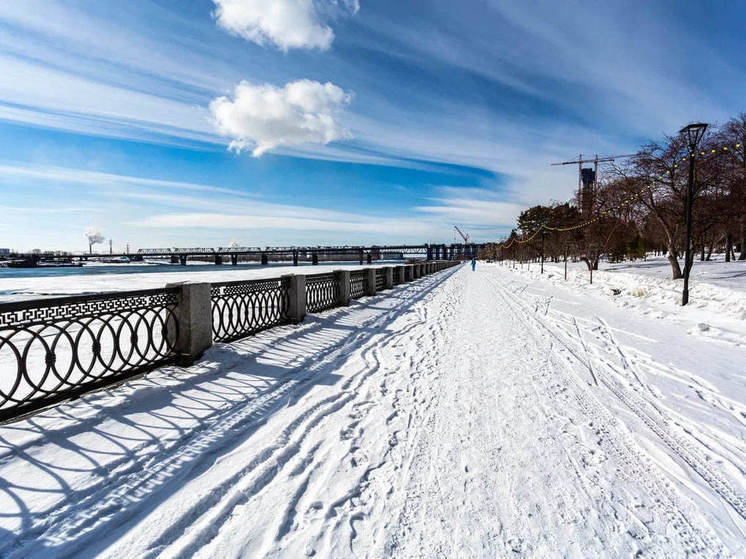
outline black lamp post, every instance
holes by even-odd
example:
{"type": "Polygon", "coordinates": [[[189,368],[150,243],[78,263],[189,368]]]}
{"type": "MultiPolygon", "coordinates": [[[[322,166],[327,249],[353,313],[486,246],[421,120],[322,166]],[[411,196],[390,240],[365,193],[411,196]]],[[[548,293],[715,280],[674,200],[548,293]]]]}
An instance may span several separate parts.
{"type": "Polygon", "coordinates": [[[689,148],[689,169],[688,184],[685,210],[686,216],[685,266],[684,267],[684,286],[682,296],[682,306],[687,305],[689,298],[689,278],[690,272],[693,262],[693,256],[691,248],[692,220],[692,208],[694,193],[694,184],[695,162],[698,145],[704,134],[708,125],[707,123],[693,123],[682,128],[679,133],[686,136],[689,148]]]}
{"type": "Polygon", "coordinates": [[[544,254],[545,238],[547,234],[547,230],[543,229],[541,231],[541,274],[545,273],[544,272],[544,261],[545,257],[544,254]]]}

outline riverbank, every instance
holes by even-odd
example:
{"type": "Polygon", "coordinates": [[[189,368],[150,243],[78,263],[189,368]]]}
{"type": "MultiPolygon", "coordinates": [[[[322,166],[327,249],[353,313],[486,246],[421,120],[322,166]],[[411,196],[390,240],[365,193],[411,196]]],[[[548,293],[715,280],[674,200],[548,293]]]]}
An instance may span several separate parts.
{"type": "MultiPolygon", "coordinates": [[[[162,287],[168,283],[185,281],[212,282],[255,279],[302,273],[311,274],[328,272],[340,269],[356,269],[369,266],[346,262],[327,262],[317,265],[306,263],[294,266],[283,263],[274,263],[264,266],[257,264],[233,266],[229,265],[199,264],[184,266],[164,264],[156,265],[144,264],[86,266],[81,268],[25,269],[0,269],[0,303],[42,297],[51,297],[114,291],[145,289],[162,287]]],[[[403,261],[388,262],[378,261],[374,266],[403,264],[403,261]]]]}

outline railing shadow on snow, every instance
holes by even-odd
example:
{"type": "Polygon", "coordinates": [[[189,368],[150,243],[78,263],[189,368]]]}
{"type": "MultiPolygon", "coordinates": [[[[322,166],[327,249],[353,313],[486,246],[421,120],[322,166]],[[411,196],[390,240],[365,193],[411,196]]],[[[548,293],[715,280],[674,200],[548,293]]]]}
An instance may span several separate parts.
{"type": "Polygon", "coordinates": [[[89,545],[97,533],[149,513],[183,484],[208,470],[214,462],[248,440],[277,409],[293,405],[316,385],[337,385],[343,378],[334,373],[361,347],[375,335],[386,333],[389,325],[412,310],[412,304],[423,299],[445,279],[461,268],[455,267],[394,288],[383,295],[352,301],[349,307],[339,307],[317,315],[310,315],[298,326],[282,326],[236,342],[216,345],[191,369],[170,366],[128,382],[112,390],[93,393],[0,428],[0,556],[17,551],[40,553],[64,550],[64,554],[89,545]],[[83,487],[71,485],[70,477],[87,480],[83,487]],[[55,445],[54,452],[36,453],[38,447],[55,445]],[[390,308],[378,305],[386,299],[393,303],[390,308]]]}

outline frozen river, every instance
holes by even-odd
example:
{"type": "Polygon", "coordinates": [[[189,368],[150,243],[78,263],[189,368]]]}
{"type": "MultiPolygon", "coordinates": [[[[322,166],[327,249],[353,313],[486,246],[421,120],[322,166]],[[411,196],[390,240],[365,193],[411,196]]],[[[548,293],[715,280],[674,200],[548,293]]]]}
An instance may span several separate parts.
{"type": "MultiPolygon", "coordinates": [[[[273,263],[264,266],[255,264],[233,266],[229,265],[197,264],[184,266],[165,264],[142,264],[92,265],[80,267],[40,268],[31,269],[13,268],[0,268],[0,303],[38,297],[46,297],[114,291],[146,289],[163,287],[168,283],[184,281],[213,282],[277,277],[284,274],[303,273],[307,274],[322,273],[340,269],[354,269],[362,267],[356,262],[323,262],[318,265],[304,263],[294,266],[284,263],[273,263]]],[[[379,261],[372,266],[404,264],[402,260],[392,261],[379,261]]]]}

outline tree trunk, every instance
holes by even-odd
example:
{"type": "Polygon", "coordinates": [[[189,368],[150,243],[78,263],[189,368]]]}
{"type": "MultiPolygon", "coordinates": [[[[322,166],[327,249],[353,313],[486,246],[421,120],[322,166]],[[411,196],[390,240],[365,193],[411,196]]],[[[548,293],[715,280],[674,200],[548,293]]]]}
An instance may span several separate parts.
{"type": "Polygon", "coordinates": [[[740,251],[739,260],[746,260],[746,220],[742,220],[741,225],[741,231],[740,238],[741,236],[740,251]]]}
{"type": "Polygon", "coordinates": [[[729,231],[726,235],[725,252],[725,262],[730,262],[731,260],[732,246],[732,236],[730,232],[729,231]]]}
{"type": "Polygon", "coordinates": [[[705,251],[705,246],[704,241],[701,246],[700,257],[700,261],[705,261],[706,256],[705,251]]]}
{"type": "Polygon", "coordinates": [[[669,248],[667,257],[671,266],[672,270],[672,279],[679,279],[683,277],[680,265],[675,255],[675,251],[674,251],[669,248]]]}

